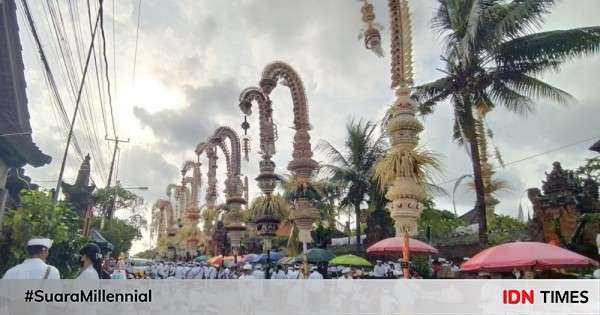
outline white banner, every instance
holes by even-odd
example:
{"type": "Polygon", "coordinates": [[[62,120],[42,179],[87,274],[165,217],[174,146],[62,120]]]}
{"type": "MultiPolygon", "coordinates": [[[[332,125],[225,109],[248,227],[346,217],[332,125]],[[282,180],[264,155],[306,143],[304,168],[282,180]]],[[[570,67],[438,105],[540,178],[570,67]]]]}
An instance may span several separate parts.
{"type": "Polygon", "coordinates": [[[600,281],[596,280],[111,280],[95,281],[57,280],[36,281],[14,280],[0,280],[0,314],[157,314],[264,314],[281,315],[314,314],[592,314],[600,315],[600,281]]]}

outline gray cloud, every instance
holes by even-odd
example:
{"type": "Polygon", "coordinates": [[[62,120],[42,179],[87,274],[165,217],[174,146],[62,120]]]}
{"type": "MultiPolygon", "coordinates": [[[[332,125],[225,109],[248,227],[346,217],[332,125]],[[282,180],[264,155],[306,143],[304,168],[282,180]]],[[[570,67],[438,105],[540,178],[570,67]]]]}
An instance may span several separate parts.
{"type": "Polygon", "coordinates": [[[183,88],[189,105],[179,110],[165,109],[152,114],[141,107],[134,107],[133,113],[140,121],[144,127],[149,127],[165,147],[172,150],[181,150],[185,148],[193,148],[194,145],[210,136],[218,126],[217,122],[225,116],[229,118],[228,112],[237,111],[237,94],[240,90],[233,80],[229,79],[224,81],[216,82],[208,86],[196,88],[189,86],[183,88]]]}

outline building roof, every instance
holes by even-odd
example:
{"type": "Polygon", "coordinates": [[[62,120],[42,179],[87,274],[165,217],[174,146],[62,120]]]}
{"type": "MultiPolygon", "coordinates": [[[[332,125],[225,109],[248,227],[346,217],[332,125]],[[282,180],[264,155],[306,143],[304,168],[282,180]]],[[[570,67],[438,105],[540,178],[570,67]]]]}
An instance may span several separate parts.
{"type": "Polygon", "coordinates": [[[26,86],[23,61],[17,21],[15,1],[11,0],[0,1],[0,133],[0,158],[11,167],[20,167],[26,164],[38,167],[51,162],[51,157],[43,153],[32,140],[31,132],[30,119],[26,94],[26,86]]]}
{"type": "Polygon", "coordinates": [[[590,150],[595,151],[600,153],[600,140],[598,141],[589,148],[590,150]]]}
{"type": "Polygon", "coordinates": [[[461,219],[466,222],[467,225],[476,224],[480,223],[479,222],[479,216],[477,211],[476,210],[478,209],[473,209],[469,211],[458,217],[461,219]]]}

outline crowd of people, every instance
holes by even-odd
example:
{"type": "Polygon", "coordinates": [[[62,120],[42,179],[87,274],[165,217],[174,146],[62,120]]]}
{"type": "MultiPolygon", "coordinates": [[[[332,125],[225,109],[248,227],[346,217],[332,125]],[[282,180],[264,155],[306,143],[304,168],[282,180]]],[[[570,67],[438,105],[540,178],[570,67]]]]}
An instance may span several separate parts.
{"type": "MultiPolygon", "coordinates": [[[[397,278],[402,277],[402,270],[399,262],[383,262],[378,260],[372,270],[339,266],[327,266],[326,264],[308,265],[306,270],[301,262],[286,266],[271,264],[267,265],[259,264],[239,263],[227,266],[223,265],[212,265],[204,261],[169,261],[163,260],[151,261],[146,264],[141,272],[135,270],[133,261],[122,258],[104,258],[100,249],[95,243],[89,243],[81,248],[79,253],[81,267],[81,271],[76,279],[86,280],[103,279],[243,279],[322,279],[385,278],[397,278]]],[[[27,248],[30,257],[20,264],[8,270],[2,279],[60,279],[60,273],[56,268],[45,263],[52,245],[52,240],[45,238],[35,238],[28,241],[27,248]]],[[[417,273],[411,273],[411,277],[418,277],[417,273]]]]}
{"type": "Polygon", "coordinates": [[[157,261],[148,263],[144,271],[143,278],[150,279],[264,279],[283,280],[302,279],[306,278],[311,279],[320,279],[337,278],[350,279],[361,274],[362,270],[345,267],[335,267],[325,268],[314,265],[308,265],[308,276],[304,277],[304,267],[301,263],[288,266],[275,265],[271,267],[260,264],[252,265],[248,263],[242,263],[228,267],[211,265],[205,262],[181,262],[157,261]]]}
{"type": "MultiPolygon", "coordinates": [[[[218,266],[212,265],[206,262],[188,261],[180,261],[176,262],[159,260],[147,263],[142,272],[137,272],[134,268],[133,262],[124,258],[104,258],[100,249],[95,243],[89,243],[82,247],[79,252],[81,270],[76,279],[84,280],[105,279],[231,279],[328,279],[334,278],[347,279],[366,277],[384,278],[389,277],[398,277],[402,275],[399,264],[391,262],[384,264],[379,260],[371,272],[360,268],[356,268],[337,266],[328,266],[324,264],[314,265],[308,265],[306,270],[301,262],[289,266],[240,263],[229,266],[222,265],[218,266]]],[[[27,245],[27,249],[29,256],[24,262],[9,269],[2,279],[61,279],[60,273],[57,268],[46,263],[52,244],[52,240],[45,238],[32,238],[27,245]]]]}
{"type": "MultiPolygon", "coordinates": [[[[205,261],[190,260],[177,262],[165,260],[149,261],[142,267],[135,268],[133,260],[122,258],[107,258],[103,256],[99,247],[94,243],[88,243],[79,250],[80,272],[76,279],[85,280],[108,279],[275,279],[348,279],[363,278],[387,279],[402,278],[404,273],[402,261],[384,261],[377,260],[375,265],[371,268],[335,266],[324,264],[309,265],[305,267],[301,262],[286,266],[275,264],[252,264],[244,262],[233,264],[212,265],[205,261]]],[[[27,250],[29,257],[19,264],[7,270],[2,279],[62,279],[58,269],[46,263],[52,244],[52,240],[45,238],[33,238],[27,242],[27,250]]],[[[432,260],[429,276],[433,278],[458,278],[460,269],[456,263],[440,258],[432,260]]],[[[519,270],[513,270],[512,274],[492,274],[485,272],[479,272],[477,278],[552,278],[557,275],[548,274],[536,275],[534,271],[525,271],[523,275],[519,270]]],[[[414,279],[422,277],[408,264],[409,277],[414,279]]],[[[593,273],[593,278],[600,278],[600,268],[593,273]]]]}

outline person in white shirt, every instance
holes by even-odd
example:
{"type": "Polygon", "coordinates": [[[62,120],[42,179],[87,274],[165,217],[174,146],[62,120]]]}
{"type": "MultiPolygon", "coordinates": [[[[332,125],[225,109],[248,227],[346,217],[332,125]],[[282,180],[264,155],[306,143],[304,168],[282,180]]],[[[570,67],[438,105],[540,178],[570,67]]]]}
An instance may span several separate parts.
{"type": "Polygon", "coordinates": [[[99,280],[102,273],[102,255],[100,249],[95,243],[90,243],[81,248],[80,253],[81,257],[80,262],[83,268],[80,274],[76,279],[81,280],[99,280]]]}
{"type": "Polygon", "coordinates": [[[46,264],[46,260],[53,242],[47,238],[33,238],[27,242],[27,249],[30,258],[24,260],[24,262],[7,270],[2,279],[29,279],[33,280],[40,279],[60,279],[60,272],[53,266],[46,264]]]}
{"type": "Polygon", "coordinates": [[[158,263],[155,262],[150,264],[150,276],[152,279],[156,279],[157,277],[157,269],[158,263]]]}
{"type": "Polygon", "coordinates": [[[377,278],[384,278],[388,272],[388,270],[387,266],[383,265],[381,260],[377,260],[373,270],[374,276],[377,278]]]}
{"type": "Polygon", "coordinates": [[[157,267],[157,278],[161,279],[165,279],[167,276],[168,275],[166,267],[164,263],[162,262],[161,261],[157,267]]]}
{"type": "Polygon", "coordinates": [[[178,262],[176,267],[175,268],[175,273],[174,278],[177,279],[184,279],[185,269],[181,262],[178,262]]]}
{"type": "Polygon", "coordinates": [[[317,267],[316,266],[312,266],[311,268],[311,272],[309,278],[310,279],[323,279],[323,275],[319,272],[317,267]]]}
{"type": "Polygon", "coordinates": [[[148,262],[145,267],[144,270],[144,278],[148,278],[146,279],[152,278],[152,262],[148,262]]]}
{"type": "Polygon", "coordinates": [[[255,269],[252,274],[252,276],[256,279],[265,279],[265,273],[262,269],[262,267],[259,263],[255,268],[255,269]]]}
{"type": "Polygon", "coordinates": [[[205,278],[208,279],[216,279],[217,275],[217,270],[213,265],[209,266],[205,272],[205,278]]]}
{"type": "Polygon", "coordinates": [[[242,268],[242,275],[237,279],[244,280],[255,279],[251,273],[252,271],[252,266],[249,264],[245,264],[242,268]]]}
{"type": "Polygon", "coordinates": [[[353,279],[352,274],[352,270],[349,268],[344,268],[342,271],[342,276],[337,279],[353,279]]]}
{"type": "Polygon", "coordinates": [[[271,279],[275,279],[279,280],[283,279],[287,279],[287,277],[285,273],[281,267],[282,266],[278,266],[277,265],[276,270],[271,277],[271,279]]]}
{"type": "Polygon", "coordinates": [[[290,267],[288,268],[287,279],[299,279],[301,278],[300,274],[299,269],[296,265],[294,268],[290,267]]]}
{"type": "Polygon", "coordinates": [[[202,269],[202,268],[199,263],[195,263],[193,267],[192,266],[189,273],[188,273],[186,278],[189,279],[202,279],[203,274],[202,269]]]}

